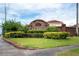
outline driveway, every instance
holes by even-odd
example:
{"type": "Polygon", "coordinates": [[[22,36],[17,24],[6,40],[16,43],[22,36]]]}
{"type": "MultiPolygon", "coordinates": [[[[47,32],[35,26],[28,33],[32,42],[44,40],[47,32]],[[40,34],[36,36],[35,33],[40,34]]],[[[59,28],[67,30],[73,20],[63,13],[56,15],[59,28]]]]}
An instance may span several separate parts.
{"type": "Polygon", "coordinates": [[[22,56],[26,54],[22,53],[23,52],[18,49],[7,43],[0,38],[0,56],[19,56],[17,55],[21,56],[22,54],[22,56]]]}
{"type": "Polygon", "coordinates": [[[0,40],[0,56],[56,56],[57,52],[61,52],[62,51],[71,49],[76,48],[78,48],[79,46],[79,45],[68,46],[62,47],[52,48],[44,49],[30,50],[19,49],[14,47],[11,45],[7,43],[3,40],[2,39],[1,37],[0,40]]]}

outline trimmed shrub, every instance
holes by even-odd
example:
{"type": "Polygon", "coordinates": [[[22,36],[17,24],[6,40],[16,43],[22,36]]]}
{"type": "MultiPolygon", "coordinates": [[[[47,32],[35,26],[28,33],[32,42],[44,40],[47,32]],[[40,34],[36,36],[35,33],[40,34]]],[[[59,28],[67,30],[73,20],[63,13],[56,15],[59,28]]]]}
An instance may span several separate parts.
{"type": "Polygon", "coordinates": [[[44,30],[31,30],[27,31],[27,33],[43,33],[47,31],[44,30]]]}
{"type": "Polygon", "coordinates": [[[43,37],[43,33],[47,31],[43,30],[30,30],[28,31],[27,32],[27,37],[30,37],[41,38],[43,37]]]}
{"type": "Polygon", "coordinates": [[[42,35],[46,38],[53,39],[66,39],[69,35],[69,33],[67,32],[46,32],[42,35]]]}
{"type": "Polygon", "coordinates": [[[27,33],[27,37],[36,38],[42,38],[43,37],[43,33],[27,33]]]}
{"type": "Polygon", "coordinates": [[[7,38],[22,38],[27,37],[30,38],[28,37],[33,38],[38,38],[43,37],[43,33],[26,33],[19,31],[15,32],[9,32],[5,33],[4,37],[7,38]]]}
{"type": "Polygon", "coordinates": [[[9,38],[14,38],[23,37],[24,32],[19,31],[15,31],[13,32],[9,32],[5,33],[4,37],[9,38]]]}

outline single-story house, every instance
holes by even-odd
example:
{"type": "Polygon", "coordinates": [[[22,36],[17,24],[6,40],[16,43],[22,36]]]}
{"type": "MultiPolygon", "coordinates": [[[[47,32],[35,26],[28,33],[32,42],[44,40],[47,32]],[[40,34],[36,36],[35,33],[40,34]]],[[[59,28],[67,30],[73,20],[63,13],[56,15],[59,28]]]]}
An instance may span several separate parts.
{"type": "Polygon", "coordinates": [[[60,21],[54,20],[49,21],[47,22],[41,19],[37,19],[33,21],[32,21],[29,26],[29,29],[32,30],[40,30],[45,29],[49,26],[52,26],[61,27],[64,23],[60,21]]]}

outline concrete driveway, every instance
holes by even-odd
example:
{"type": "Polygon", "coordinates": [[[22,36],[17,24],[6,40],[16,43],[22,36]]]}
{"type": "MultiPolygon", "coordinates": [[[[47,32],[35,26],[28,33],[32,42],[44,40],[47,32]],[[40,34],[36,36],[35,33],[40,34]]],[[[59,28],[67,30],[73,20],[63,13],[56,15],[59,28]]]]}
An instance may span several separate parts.
{"type": "Polygon", "coordinates": [[[79,45],[68,46],[62,47],[52,48],[46,49],[42,49],[32,50],[28,50],[20,49],[16,48],[11,45],[7,43],[3,40],[2,39],[1,37],[0,39],[0,56],[56,56],[57,53],[62,51],[71,49],[76,48],[78,48],[79,46],[79,45]]]}

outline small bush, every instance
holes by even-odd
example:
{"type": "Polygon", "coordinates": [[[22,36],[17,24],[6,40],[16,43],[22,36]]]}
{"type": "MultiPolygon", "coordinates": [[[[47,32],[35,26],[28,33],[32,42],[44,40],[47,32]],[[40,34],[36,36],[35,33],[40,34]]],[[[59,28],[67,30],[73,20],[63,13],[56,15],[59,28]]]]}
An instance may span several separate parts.
{"type": "Polygon", "coordinates": [[[69,33],[67,32],[46,32],[43,34],[45,38],[54,39],[66,39],[69,35],[69,33]]]}

